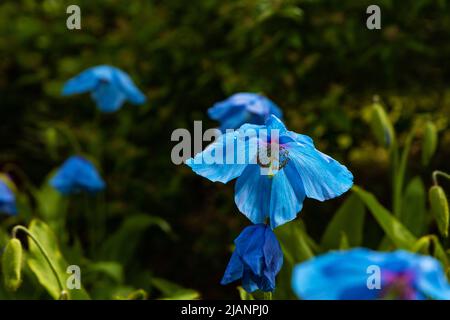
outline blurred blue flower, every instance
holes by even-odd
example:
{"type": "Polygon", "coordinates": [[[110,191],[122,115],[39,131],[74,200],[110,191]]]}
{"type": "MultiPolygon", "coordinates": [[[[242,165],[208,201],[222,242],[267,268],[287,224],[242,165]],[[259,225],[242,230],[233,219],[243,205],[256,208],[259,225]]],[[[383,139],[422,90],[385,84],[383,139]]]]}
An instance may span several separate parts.
{"type": "Polygon", "coordinates": [[[64,164],[58,169],[56,173],[50,181],[50,185],[63,194],[72,194],[84,191],[90,193],[95,193],[105,189],[105,184],[94,165],[86,159],[80,156],[72,156],[64,162],[64,164]]]}
{"type": "Polygon", "coordinates": [[[224,133],[226,129],[236,129],[245,123],[256,124],[263,124],[269,115],[272,114],[280,118],[282,117],[282,112],[278,106],[266,97],[259,94],[251,93],[237,93],[223,101],[215,103],[208,111],[209,117],[220,122],[220,128],[224,133]]]}
{"type": "Polygon", "coordinates": [[[263,223],[269,217],[272,229],[296,218],[297,213],[301,211],[305,197],[313,198],[322,201],[336,197],[347,191],[353,185],[353,176],[347,168],[335,160],[317,150],[310,137],[287,130],[283,123],[272,114],[263,126],[245,124],[235,131],[223,134],[211,144],[202,152],[187,160],[186,164],[196,173],[211,180],[226,183],[234,178],[238,178],[235,188],[235,202],[241,212],[245,215],[254,223],[263,223]],[[273,153],[272,148],[279,150],[273,153]]]}
{"type": "Polygon", "coordinates": [[[252,292],[258,289],[266,292],[275,290],[275,278],[282,266],[283,262],[283,256],[280,245],[276,237],[271,228],[264,224],[258,224],[246,227],[234,242],[236,246],[229,263],[224,274],[221,284],[225,285],[242,278],[242,287],[248,292],[252,292]]]}
{"type": "Polygon", "coordinates": [[[444,271],[439,261],[429,256],[424,256],[400,250],[393,252],[379,252],[361,248],[356,248],[348,251],[336,251],[319,256],[296,266],[293,271],[292,282],[293,289],[299,298],[306,299],[335,300],[404,299],[409,300],[424,299],[428,298],[450,300],[450,286],[446,279],[444,271]],[[379,287],[374,286],[373,278],[376,274],[373,268],[379,268],[379,287]]]}
{"type": "Polygon", "coordinates": [[[63,88],[62,95],[70,95],[90,92],[99,109],[104,112],[112,112],[117,111],[126,100],[133,104],[143,104],[147,99],[140,90],[135,85],[130,77],[124,72],[118,68],[106,65],[99,65],[101,66],[92,67],[84,71],[66,82],[63,88]]]}
{"type": "Polygon", "coordinates": [[[0,179],[0,212],[8,214],[13,215],[17,214],[16,204],[15,200],[15,196],[11,189],[9,187],[4,181],[0,179]]]}

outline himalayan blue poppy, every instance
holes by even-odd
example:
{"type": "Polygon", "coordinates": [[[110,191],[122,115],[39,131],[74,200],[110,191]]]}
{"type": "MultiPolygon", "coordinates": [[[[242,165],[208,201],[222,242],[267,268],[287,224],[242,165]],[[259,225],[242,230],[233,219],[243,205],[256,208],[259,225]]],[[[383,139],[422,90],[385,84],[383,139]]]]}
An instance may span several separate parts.
{"type": "Polygon", "coordinates": [[[11,189],[10,188],[4,181],[0,179],[0,212],[5,213],[10,215],[14,215],[17,214],[17,210],[16,205],[15,196],[11,189]]]}
{"type": "Polygon", "coordinates": [[[271,113],[280,118],[282,117],[282,112],[276,104],[266,97],[262,95],[253,93],[236,93],[225,100],[215,103],[208,111],[209,117],[220,122],[220,128],[223,132],[227,129],[236,129],[246,123],[262,125],[264,122],[271,113]]]}
{"type": "Polygon", "coordinates": [[[275,279],[283,264],[283,254],[279,243],[275,235],[270,227],[264,224],[257,224],[246,227],[235,240],[235,249],[222,279],[221,284],[225,285],[240,279],[242,279],[242,287],[248,292],[253,292],[258,289],[267,292],[275,290],[275,279]]]}
{"type": "Polygon", "coordinates": [[[100,110],[104,112],[113,112],[119,110],[125,101],[138,105],[142,104],[146,101],[146,97],[136,86],[128,74],[118,68],[106,65],[99,65],[101,66],[92,67],[82,72],[78,75],[66,82],[63,88],[62,95],[68,95],[79,94],[89,92],[100,110]]]}
{"type": "Polygon", "coordinates": [[[57,171],[50,181],[50,185],[61,193],[66,195],[69,194],[79,193],[83,191],[89,193],[97,193],[105,188],[105,184],[103,180],[94,165],[88,160],[80,156],[72,156],[64,162],[62,166],[57,171]]]}
{"type": "Polygon", "coordinates": [[[302,299],[327,300],[360,300],[383,299],[415,300],[428,299],[437,299],[450,300],[450,285],[447,280],[443,269],[439,261],[429,256],[424,256],[401,250],[393,252],[378,252],[363,248],[356,248],[346,251],[335,251],[314,258],[298,265],[293,269],[292,286],[297,296],[302,299]]]}
{"type": "Polygon", "coordinates": [[[301,211],[305,197],[323,201],[339,196],[348,190],[353,185],[353,176],[347,168],[335,160],[316,149],[310,137],[287,130],[284,124],[276,116],[271,115],[263,126],[246,124],[235,130],[227,132],[221,135],[202,152],[187,160],[186,164],[191,167],[194,172],[214,182],[218,181],[224,183],[236,178],[235,193],[235,202],[239,210],[254,223],[264,223],[269,217],[272,229],[296,218],[297,214],[301,211]]]}

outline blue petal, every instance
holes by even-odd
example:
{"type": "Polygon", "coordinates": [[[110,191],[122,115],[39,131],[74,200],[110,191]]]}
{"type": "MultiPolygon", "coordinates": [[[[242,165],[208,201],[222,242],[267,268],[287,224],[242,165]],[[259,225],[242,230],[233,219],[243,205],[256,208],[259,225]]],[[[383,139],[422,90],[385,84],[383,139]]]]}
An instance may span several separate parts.
{"type": "Polygon", "coordinates": [[[266,126],[268,131],[270,132],[272,130],[279,130],[279,136],[287,132],[286,126],[284,124],[279,118],[272,114],[267,119],[265,123],[266,126]]]}
{"type": "Polygon", "coordinates": [[[224,100],[213,105],[208,111],[209,116],[213,119],[221,122],[221,130],[224,131],[227,129],[235,129],[245,123],[259,124],[263,124],[267,117],[271,114],[281,117],[283,112],[271,101],[267,98],[261,95],[252,93],[244,93],[235,94],[224,100]]]}
{"type": "Polygon", "coordinates": [[[5,213],[11,215],[16,215],[17,213],[17,209],[15,203],[1,203],[0,201],[0,211],[1,213],[5,213]]]}
{"type": "Polygon", "coordinates": [[[0,212],[5,213],[12,215],[18,214],[17,213],[17,211],[14,194],[8,186],[4,181],[0,180],[0,212]]]}
{"type": "Polygon", "coordinates": [[[306,144],[311,146],[314,147],[314,143],[312,138],[306,135],[296,133],[292,131],[288,131],[288,135],[294,140],[292,141],[286,141],[289,142],[297,142],[301,145],[306,144]]]}
{"type": "Polygon", "coordinates": [[[116,72],[114,74],[114,79],[117,85],[121,90],[125,94],[128,101],[134,104],[141,104],[145,103],[146,99],[145,95],[137,88],[131,78],[126,73],[121,70],[116,68],[116,72]]]}
{"type": "Polygon", "coordinates": [[[251,293],[259,289],[261,289],[260,280],[260,279],[255,277],[250,270],[246,269],[248,270],[244,270],[244,274],[242,278],[242,286],[247,292],[251,293]]]}
{"type": "Polygon", "coordinates": [[[296,218],[298,212],[300,212],[303,206],[303,202],[305,197],[305,191],[301,180],[297,172],[293,166],[289,163],[272,178],[272,186],[270,208],[270,223],[272,228],[276,228],[276,227],[292,220],[296,218]]]}
{"type": "Polygon", "coordinates": [[[355,250],[340,252],[332,252],[312,259],[296,266],[293,271],[292,284],[293,289],[297,296],[303,299],[335,300],[344,299],[371,299],[376,298],[381,291],[376,289],[370,290],[367,287],[367,278],[368,280],[367,268],[374,263],[368,259],[366,254],[367,250],[355,249],[355,250]]]}
{"type": "Polygon", "coordinates": [[[232,282],[242,278],[244,268],[240,258],[237,252],[233,252],[233,253],[225,271],[224,275],[221,281],[222,286],[232,282]]]}
{"type": "Polygon", "coordinates": [[[283,262],[283,253],[280,245],[274,233],[270,228],[266,228],[265,233],[265,240],[263,249],[265,261],[264,275],[273,291],[275,287],[275,278],[281,269],[283,262]]]}
{"type": "Polygon", "coordinates": [[[238,128],[243,124],[249,122],[250,122],[251,116],[246,110],[242,110],[234,112],[228,114],[221,120],[222,122],[220,126],[221,131],[224,132],[228,129],[231,129],[238,128]]]}
{"type": "Polygon", "coordinates": [[[130,77],[124,72],[118,68],[106,65],[95,66],[84,71],[77,76],[67,81],[63,88],[63,95],[77,94],[87,92],[91,92],[92,96],[100,110],[107,112],[112,112],[118,110],[126,100],[136,104],[141,104],[145,102],[146,98],[138,88],[134,84],[130,77]]]}
{"type": "Polygon", "coordinates": [[[105,188],[105,184],[93,164],[84,158],[77,156],[72,156],[63,164],[50,181],[50,184],[61,193],[66,194],[76,193],[82,191],[93,193],[103,190],[105,188]]]}
{"type": "Polygon", "coordinates": [[[420,292],[420,293],[425,295],[434,299],[446,300],[450,300],[450,285],[446,278],[445,273],[440,263],[435,259],[428,256],[416,256],[416,262],[413,268],[416,272],[416,285],[420,292]]]}
{"type": "Polygon", "coordinates": [[[89,68],[73,78],[69,79],[65,84],[62,91],[62,95],[70,95],[83,93],[91,91],[96,87],[100,80],[97,73],[95,66],[94,68],[89,68]]]}
{"type": "Polygon", "coordinates": [[[336,197],[347,191],[353,184],[353,176],[349,170],[338,162],[330,157],[322,153],[309,144],[291,143],[287,143],[286,146],[289,151],[289,162],[294,165],[302,180],[307,197],[322,201],[336,197]]]}
{"type": "Polygon", "coordinates": [[[243,231],[235,241],[236,247],[236,251],[239,255],[246,266],[249,267],[253,274],[261,276],[263,271],[264,265],[264,257],[263,246],[265,239],[265,232],[266,226],[263,224],[258,224],[252,226],[246,227],[243,231]]]}
{"type": "Polygon", "coordinates": [[[238,179],[235,186],[235,202],[239,210],[254,223],[263,223],[269,214],[268,210],[270,206],[270,199],[271,181],[267,175],[261,175],[259,165],[252,164],[247,166],[238,179]]]}
{"type": "Polygon", "coordinates": [[[202,152],[198,153],[195,157],[187,160],[186,163],[196,173],[214,182],[217,181],[225,183],[241,175],[248,164],[253,162],[256,156],[258,143],[256,136],[247,136],[244,131],[240,130],[223,134],[219,137],[202,152]]]}
{"type": "Polygon", "coordinates": [[[236,113],[240,113],[244,111],[245,111],[245,105],[241,104],[234,104],[229,101],[229,99],[227,99],[227,100],[215,103],[212,107],[208,109],[208,114],[211,119],[216,120],[221,120],[228,116],[236,113]]]}
{"type": "Polygon", "coordinates": [[[96,102],[99,109],[104,112],[113,112],[118,110],[122,106],[126,99],[125,93],[118,88],[116,84],[112,82],[101,82],[92,93],[92,97],[96,102]]]}
{"type": "MultiPolygon", "coordinates": [[[[274,105],[269,99],[263,96],[256,94],[254,94],[252,98],[246,103],[246,109],[250,112],[254,114],[258,115],[264,118],[271,114],[272,105],[274,105]]],[[[277,112],[276,108],[274,111],[277,112]]]]}
{"type": "Polygon", "coordinates": [[[270,108],[270,114],[272,114],[279,118],[282,118],[283,114],[281,110],[276,104],[269,100],[270,108]]]}

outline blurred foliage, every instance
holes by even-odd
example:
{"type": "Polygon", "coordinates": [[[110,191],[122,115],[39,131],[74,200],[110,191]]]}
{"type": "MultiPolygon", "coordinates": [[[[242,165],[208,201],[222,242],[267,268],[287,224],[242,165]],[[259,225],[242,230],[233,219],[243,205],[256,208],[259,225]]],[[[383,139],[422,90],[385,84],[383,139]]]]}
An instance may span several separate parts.
{"type": "MultiPolygon", "coordinates": [[[[1,217],[0,245],[6,245],[10,228],[19,223],[28,226],[33,218],[42,219],[53,232],[66,261],[81,265],[83,284],[92,298],[158,298],[187,297],[226,298],[239,298],[239,292],[232,286],[223,287],[219,283],[230,255],[229,245],[248,222],[233,203],[233,184],[214,184],[194,174],[186,167],[172,165],[170,158],[172,130],[182,127],[192,130],[194,120],[203,120],[204,129],[215,126],[206,116],[206,111],[213,103],[239,91],[263,92],[282,108],[289,129],[313,136],[318,148],[347,165],[355,176],[356,194],[323,203],[307,200],[299,220],[278,231],[285,254],[285,267],[280,274],[278,297],[292,298],[287,282],[292,265],[328,248],[347,247],[359,244],[373,248],[399,246],[443,255],[437,225],[429,214],[426,192],[431,185],[431,172],[436,169],[450,172],[450,132],[448,128],[450,109],[450,30],[449,1],[439,0],[374,1],[326,0],[246,0],[150,1],[2,0],[0,9],[0,169],[11,176],[18,189],[19,217],[1,217]],[[112,64],[128,72],[148,97],[148,104],[138,107],[127,105],[116,114],[99,114],[88,95],[64,98],[59,95],[63,82],[86,68],[97,64],[112,64]],[[79,148],[99,166],[108,186],[106,193],[88,199],[84,197],[63,198],[47,185],[48,174],[79,148]],[[381,117],[381,128],[395,136],[395,145],[387,147],[380,143],[373,116],[374,100],[386,114],[381,117]],[[66,27],[66,6],[78,3],[82,12],[82,31],[69,31],[66,27]],[[369,4],[379,4],[382,14],[382,30],[369,30],[365,27],[366,9],[369,4]],[[417,221],[408,208],[417,210],[417,221]],[[355,233],[349,234],[348,218],[355,233]],[[431,142],[424,147],[423,137],[431,142]]],[[[28,265],[24,265],[22,286],[14,293],[0,291],[1,298],[50,298],[28,265]]],[[[449,184],[444,179],[441,185],[448,190],[449,184]]],[[[28,255],[33,247],[25,247],[28,255]]]]}

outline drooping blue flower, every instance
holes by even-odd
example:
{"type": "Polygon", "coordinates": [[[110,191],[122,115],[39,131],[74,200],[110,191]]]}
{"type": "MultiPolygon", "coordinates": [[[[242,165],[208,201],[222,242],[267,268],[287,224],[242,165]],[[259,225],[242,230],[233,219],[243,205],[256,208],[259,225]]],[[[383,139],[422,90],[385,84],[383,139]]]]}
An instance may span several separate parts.
{"type": "Polygon", "coordinates": [[[15,199],[15,195],[9,187],[4,181],[0,179],[0,211],[1,213],[5,213],[11,215],[16,215],[17,211],[15,199]]]}
{"type": "Polygon", "coordinates": [[[224,274],[221,284],[225,285],[242,278],[242,287],[248,292],[253,292],[258,289],[267,292],[275,290],[275,279],[283,264],[283,254],[279,243],[275,235],[270,227],[264,224],[256,224],[245,228],[234,242],[236,246],[229,263],[224,274]]]}
{"type": "Polygon", "coordinates": [[[96,193],[104,189],[105,188],[105,184],[94,165],[86,159],[80,156],[72,156],[64,162],[64,164],[58,169],[56,173],[50,181],[50,185],[63,194],[72,194],[81,192],[96,193]]]}
{"type": "Polygon", "coordinates": [[[424,299],[437,299],[450,300],[450,285],[447,281],[441,264],[435,259],[429,256],[420,255],[400,250],[393,252],[379,252],[361,248],[356,248],[346,251],[335,251],[314,258],[298,265],[293,269],[292,284],[293,290],[299,298],[321,300],[358,300],[381,299],[405,299],[409,300],[424,299]]]}
{"type": "Polygon", "coordinates": [[[305,196],[322,201],[336,197],[347,191],[353,185],[353,176],[347,168],[335,160],[317,150],[310,137],[287,130],[283,123],[272,114],[263,126],[245,124],[235,131],[224,133],[204,150],[193,158],[188,159],[186,163],[196,173],[211,180],[226,183],[234,178],[238,178],[235,187],[235,202],[240,211],[254,223],[263,223],[269,217],[272,229],[296,218],[297,213],[301,211],[305,196]]]}
{"type": "Polygon", "coordinates": [[[79,94],[89,92],[100,110],[104,112],[113,112],[118,110],[123,104],[126,101],[136,105],[143,104],[146,100],[144,94],[137,88],[127,73],[115,67],[106,65],[99,65],[101,66],[92,67],[82,72],[78,75],[66,82],[63,88],[62,95],[68,95],[79,94]]]}
{"type": "Polygon", "coordinates": [[[209,117],[220,122],[220,128],[223,132],[227,129],[236,129],[245,123],[256,124],[260,125],[264,123],[269,115],[272,114],[280,118],[282,117],[282,112],[278,106],[266,97],[259,94],[251,93],[237,93],[222,101],[215,103],[208,111],[209,117]]]}

